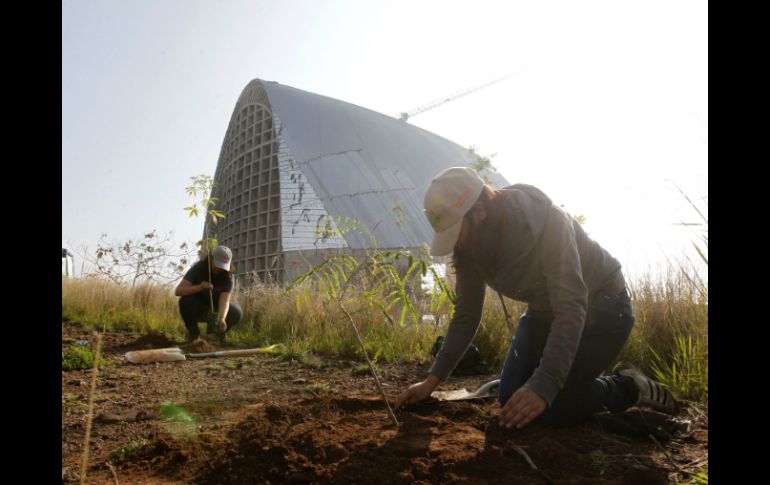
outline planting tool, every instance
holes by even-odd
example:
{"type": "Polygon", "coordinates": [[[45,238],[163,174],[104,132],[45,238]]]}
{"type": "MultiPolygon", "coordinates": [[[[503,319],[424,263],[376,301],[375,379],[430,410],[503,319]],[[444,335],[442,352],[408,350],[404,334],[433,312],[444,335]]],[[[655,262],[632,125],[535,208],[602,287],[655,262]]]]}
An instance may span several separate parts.
{"type": "Polygon", "coordinates": [[[430,396],[440,401],[451,401],[475,399],[480,399],[490,397],[498,397],[500,379],[496,379],[485,383],[479,387],[474,391],[469,391],[468,389],[464,389],[448,391],[434,391],[430,396]]]}
{"type": "Polygon", "coordinates": [[[275,344],[270,346],[260,348],[228,350],[203,353],[191,353],[183,352],[179,347],[148,350],[132,351],[126,353],[125,357],[128,362],[135,364],[158,362],[181,361],[191,358],[224,357],[237,357],[268,353],[272,353],[279,349],[284,348],[283,344],[275,344]]]}

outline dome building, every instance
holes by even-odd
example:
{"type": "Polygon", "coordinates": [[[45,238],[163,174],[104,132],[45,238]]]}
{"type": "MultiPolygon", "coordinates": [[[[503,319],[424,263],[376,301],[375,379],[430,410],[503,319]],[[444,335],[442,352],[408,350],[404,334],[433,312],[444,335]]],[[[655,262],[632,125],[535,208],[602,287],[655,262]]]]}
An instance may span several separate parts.
{"type": "MultiPolygon", "coordinates": [[[[433,176],[447,167],[470,164],[471,158],[468,149],[439,136],[395,118],[348,103],[276,83],[255,79],[244,88],[235,106],[222,146],[214,177],[216,185],[212,194],[219,199],[216,207],[228,216],[208,231],[233,251],[233,260],[240,285],[248,284],[254,274],[264,281],[286,284],[315,264],[340,251],[362,251],[371,246],[370,237],[359,231],[339,231],[339,221],[356,221],[370,232],[380,249],[417,249],[430,242],[433,231],[422,212],[424,192],[433,176]]],[[[492,174],[493,186],[508,184],[499,174],[492,174]]]]}

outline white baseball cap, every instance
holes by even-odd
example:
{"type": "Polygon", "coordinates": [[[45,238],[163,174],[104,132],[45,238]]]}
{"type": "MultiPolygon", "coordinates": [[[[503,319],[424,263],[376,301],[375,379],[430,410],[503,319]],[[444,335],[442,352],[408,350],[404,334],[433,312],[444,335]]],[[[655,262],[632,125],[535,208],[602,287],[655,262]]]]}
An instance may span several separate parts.
{"type": "Polygon", "coordinates": [[[224,246],[218,246],[212,253],[212,260],[215,267],[228,271],[230,270],[230,265],[232,258],[232,252],[228,247],[224,246]]]}
{"type": "Polygon", "coordinates": [[[436,256],[444,256],[452,252],[459,236],[462,225],[463,218],[475,203],[482,191],[485,183],[472,168],[464,167],[451,167],[441,172],[433,178],[427,190],[424,201],[424,212],[435,232],[431,245],[430,254],[436,256]]]}

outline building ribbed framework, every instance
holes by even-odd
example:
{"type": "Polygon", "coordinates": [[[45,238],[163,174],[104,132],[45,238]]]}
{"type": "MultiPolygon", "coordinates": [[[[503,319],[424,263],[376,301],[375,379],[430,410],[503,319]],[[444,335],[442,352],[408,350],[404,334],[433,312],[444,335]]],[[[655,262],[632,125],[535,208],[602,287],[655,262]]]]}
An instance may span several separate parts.
{"type": "Polygon", "coordinates": [[[233,252],[233,263],[242,283],[246,274],[255,274],[262,281],[283,281],[283,275],[280,220],[280,178],[278,164],[278,143],[274,128],[271,108],[263,91],[252,82],[238,101],[225,137],[215,177],[216,186],[214,192],[219,199],[217,206],[228,216],[215,227],[210,228],[221,244],[228,246],[233,252]]]}

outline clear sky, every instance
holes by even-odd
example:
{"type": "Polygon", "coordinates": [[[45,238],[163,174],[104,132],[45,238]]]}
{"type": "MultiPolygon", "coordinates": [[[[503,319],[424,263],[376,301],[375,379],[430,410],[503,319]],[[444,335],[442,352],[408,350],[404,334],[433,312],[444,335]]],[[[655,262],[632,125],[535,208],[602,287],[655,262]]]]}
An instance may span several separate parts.
{"type": "Polygon", "coordinates": [[[701,221],[675,187],[680,187],[707,213],[708,179],[708,14],[705,1],[584,2],[304,0],[196,0],[63,0],[62,29],[62,245],[76,251],[85,243],[93,249],[102,232],[115,239],[138,237],[151,230],[174,231],[178,242],[200,239],[202,219],[188,219],[183,210],[191,201],[184,191],[192,175],[214,173],[225,131],[240,92],[252,78],[269,80],[352,103],[393,116],[459,90],[520,70],[520,74],[410,119],[411,123],[466,146],[476,145],[483,154],[497,153],[493,160],[508,181],[535,184],[572,213],[586,215],[586,230],[622,262],[633,276],[689,251],[696,233],[675,223],[701,221]]]}

